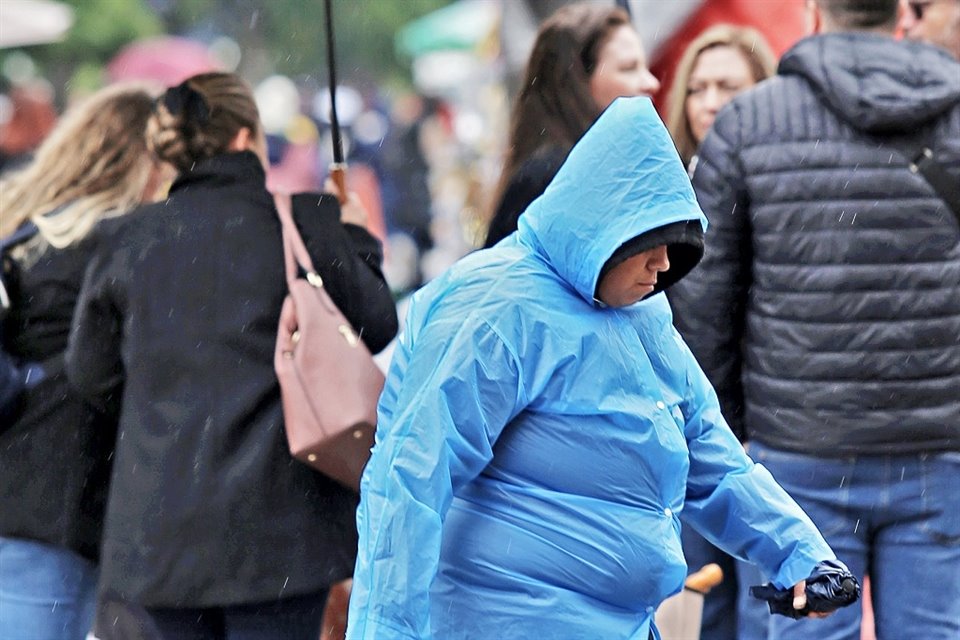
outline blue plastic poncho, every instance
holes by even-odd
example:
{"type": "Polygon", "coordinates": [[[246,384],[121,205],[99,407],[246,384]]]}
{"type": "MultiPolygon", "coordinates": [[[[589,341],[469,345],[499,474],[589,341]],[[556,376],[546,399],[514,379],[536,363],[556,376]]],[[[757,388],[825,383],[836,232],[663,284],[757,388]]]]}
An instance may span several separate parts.
{"type": "Polygon", "coordinates": [[[671,222],[704,219],[672,143],[648,99],[617,99],[574,149],[548,189],[521,217],[519,230],[494,248],[471,255],[414,296],[380,403],[376,444],[363,478],[358,523],[360,539],[347,634],[350,639],[433,638],[647,639],[654,610],[662,600],[681,589],[686,573],[679,536],[681,516],[724,550],[759,563],[778,586],[787,587],[806,577],[817,561],[835,557],[809,520],[762,467],[751,462],[722,418],[714,392],[673,325],[663,293],[625,308],[607,308],[593,300],[600,268],[623,242],[671,222]]]}

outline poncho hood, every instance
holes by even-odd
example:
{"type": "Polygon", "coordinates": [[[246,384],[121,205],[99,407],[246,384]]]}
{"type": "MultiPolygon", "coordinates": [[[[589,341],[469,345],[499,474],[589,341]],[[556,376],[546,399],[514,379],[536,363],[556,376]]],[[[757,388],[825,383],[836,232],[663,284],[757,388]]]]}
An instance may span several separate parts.
{"type": "Polygon", "coordinates": [[[683,232],[665,232],[663,236],[670,249],[671,270],[661,276],[660,289],[678,280],[696,265],[702,254],[702,240],[697,250],[699,231],[706,229],[707,225],[675,146],[648,97],[616,99],[572,150],[545,192],[530,205],[519,221],[518,238],[544,260],[587,301],[592,303],[601,272],[605,264],[622,246],[652,248],[641,236],[671,225],[674,230],[681,228],[683,232]],[[691,233],[690,226],[682,223],[699,223],[700,230],[691,233]]]}

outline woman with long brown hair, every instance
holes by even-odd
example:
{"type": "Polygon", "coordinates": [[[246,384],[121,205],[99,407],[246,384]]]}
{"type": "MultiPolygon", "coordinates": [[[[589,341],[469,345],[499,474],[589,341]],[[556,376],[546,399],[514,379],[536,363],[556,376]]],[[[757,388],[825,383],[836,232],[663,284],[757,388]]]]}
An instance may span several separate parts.
{"type": "Polygon", "coordinates": [[[507,151],[500,179],[494,197],[495,204],[484,246],[489,247],[516,230],[519,216],[534,199],[541,195],[572,147],[612,101],[619,96],[651,95],[660,89],[659,82],[648,70],[643,46],[627,15],[622,9],[586,3],[578,3],[561,8],[543,23],[537,35],[527,66],[522,86],[513,108],[507,151]]]}
{"type": "MultiPolygon", "coordinates": [[[[195,76],[163,93],[148,124],[150,148],[179,172],[165,200],[97,228],[102,242],[84,282],[67,357],[69,380],[94,403],[120,399],[120,427],[105,525],[101,583],[105,596],[142,607],[165,638],[317,640],[328,586],[350,576],[356,552],[355,492],[290,457],[284,430],[280,392],[273,364],[280,313],[287,289],[279,218],[266,184],[266,144],[250,87],[235,74],[211,73],[195,76]]],[[[332,194],[294,194],[293,215],[325,289],[372,352],[380,351],[397,333],[396,309],[380,270],[382,254],[379,242],[366,231],[366,216],[354,195],[341,207],[332,194]]]]}
{"type": "Polygon", "coordinates": [[[38,150],[32,163],[0,182],[0,236],[10,245],[15,237],[21,239],[3,254],[4,283],[9,286],[10,309],[3,323],[3,350],[29,372],[24,389],[0,426],[0,636],[5,639],[76,640],[84,638],[92,623],[100,539],[116,422],[83,402],[70,388],[64,373],[64,354],[83,276],[96,244],[89,232],[99,221],[120,216],[153,197],[164,174],[147,149],[145,131],[154,97],[140,87],[118,86],[102,90],[68,112],[38,150]]]}

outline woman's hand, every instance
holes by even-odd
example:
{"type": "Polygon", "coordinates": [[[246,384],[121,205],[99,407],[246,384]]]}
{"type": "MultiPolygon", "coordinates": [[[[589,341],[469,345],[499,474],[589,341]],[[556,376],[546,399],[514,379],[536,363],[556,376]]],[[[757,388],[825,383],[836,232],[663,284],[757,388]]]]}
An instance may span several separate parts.
{"type": "Polygon", "coordinates": [[[330,193],[336,195],[340,203],[341,214],[340,218],[342,223],[347,223],[367,228],[369,216],[356,193],[351,191],[344,196],[334,181],[328,178],[325,182],[325,190],[330,193]]]}
{"type": "MultiPolygon", "coordinates": [[[[802,610],[807,606],[806,587],[806,581],[802,580],[793,587],[793,608],[796,610],[802,610]]],[[[815,612],[811,611],[805,616],[809,618],[826,618],[834,612],[815,612]]]]}

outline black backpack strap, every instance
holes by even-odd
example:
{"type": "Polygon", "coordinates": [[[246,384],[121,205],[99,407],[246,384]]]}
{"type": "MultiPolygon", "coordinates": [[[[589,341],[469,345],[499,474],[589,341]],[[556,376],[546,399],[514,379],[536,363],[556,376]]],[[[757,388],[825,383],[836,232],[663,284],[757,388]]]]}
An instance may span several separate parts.
{"type": "Polygon", "coordinates": [[[22,243],[27,241],[37,234],[39,230],[37,226],[32,222],[27,221],[23,224],[7,237],[0,239],[0,254],[5,253],[11,248],[22,243]]]}
{"type": "Polygon", "coordinates": [[[914,157],[910,158],[910,170],[914,173],[918,173],[924,177],[938,195],[950,208],[960,224],[960,179],[950,176],[942,165],[935,160],[932,150],[928,147],[924,146],[914,157]]]}
{"type": "Polygon", "coordinates": [[[960,179],[950,175],[942,164],[937,161],[930,145],[925,141],[920,144],[886,140],[885,144],[897,150],[907,158],[910,171],[923,177],[952,212],[960,225],[960,179]]]}
{"type": "MultiPolygon", "coordinates": [[[[8,250],[15,246],[27,241],[36,235],[40,229],[33,223],[28,221],[7,237],[0,239],[0,260],[2,260],[8,250]]],[[[10,292],[7,287],[4,276],[6,275],[6,263],[1,261],[0,263],[0,319],[11,306],[10,292]]]]}

